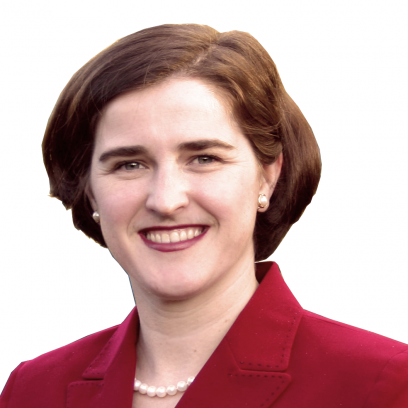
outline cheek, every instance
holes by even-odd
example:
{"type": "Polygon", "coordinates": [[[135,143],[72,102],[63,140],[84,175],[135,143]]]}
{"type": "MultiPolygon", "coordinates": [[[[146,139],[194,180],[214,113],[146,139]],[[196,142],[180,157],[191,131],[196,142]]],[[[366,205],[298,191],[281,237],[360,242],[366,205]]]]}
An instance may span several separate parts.
{"type": "Polygon", "coordinates": [[[110,228],[127,223],[138,211],[144,201],[141,192],[140,188],[133,187],[129,181],[118,183],[95,183],[95,188],[94,195],[98,206],[101,219],[101,224],[102,228],[105,226],[110,228]]]}
{"type": "Polygon", "coordinates": [[[259,181],[255,172],[244,168],[243,171],[232,170],[221,177],[213,180],[209,179],[204,182],[200,183],[200,188],[195,196],[198,198],[199,205],[214,216],[222,226],[227,224],[229,231],[233,231],[253,229],[257,212],[258,205],[257,201],[259,190],[259,181]]]}

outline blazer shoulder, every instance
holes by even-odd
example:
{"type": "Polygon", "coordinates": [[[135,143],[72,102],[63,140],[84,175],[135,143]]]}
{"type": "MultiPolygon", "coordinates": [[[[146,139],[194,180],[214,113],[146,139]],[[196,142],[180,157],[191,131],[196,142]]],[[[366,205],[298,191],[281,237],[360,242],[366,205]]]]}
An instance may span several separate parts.
{"type": "Polygon", "coordinates": [[[404,350],[389,359],[382,370],[379,374],[363,408],[381,408],[385,407],[390,408],[397,408],[408,407],[408,350],[404,350]]]}
{"type": "MultiPolygon", "coordinates": [[[[9,401],[22,392],[26,393],[29,389],[35,393],[41,392],[46,384],[55,390],[61,387],[65,388],[67,383],[74,381],[80,380],[84,371],[96,357],[115,332],[118,326],[115,326],[79,339],[67,345],[41,355],[31,360],[26,361],[20,364],[11,374],[0,397],[0,408],[6,407],[9,401]]],[[[61,396],[65,391],[61,389],[61,396]]]]}
{"type": "Polygon", "coordinates": [[[0,408],[7,408],[12,392],[14,383],[17,377],[19,370],[24,364],[24,362],[22,362],[14,369],[10,375],[8,380],[1,394],[0,395],[0,408]]]}
{"type": "Polygon", "coordinates": [[[302,330],[308,333],[313,333],[318,334],[320,338],[325,340],[326,344],[332,344],[337,348],[340,346],[350,354],[354,351],[361,355],[366,355],[380,361],[387,361],[394,356],[402,352],[408,352],[408,344],[403,343],[381,335],[353,326],[333,320],[305,310],[301,324],[302,330]]]}
{"type": "Polygon", "coordinates": [[[64,362],[65,367],[71,363],[83,361],[88,364],[94,359],[112,336],[118,327],[117,325],[86,336],[66,345],[51,351],[25,362],[24,367],[25,370],[35,367],[37,371],[39,367],[43,367],[48,369],[64,362]]]}
{"type": "MultiPolygon", "coordinates": [[[[408,407],[408,345],[381,335],[327,318],[305,310],[298,329],[291,357],[293,373],[303,372],[308,366],[308,376],[303,380],[311,387],[315,384],[325,384],[327,390],[337,390],[343,399],[354,403],[356,407],[373,408],[402,408],[408,407]]],[[[322,388],[319,398],[323,398],[324,392],[322,388]]],[[[331,398],[331,391],[327,391],[327,398],[331,398]]]]}

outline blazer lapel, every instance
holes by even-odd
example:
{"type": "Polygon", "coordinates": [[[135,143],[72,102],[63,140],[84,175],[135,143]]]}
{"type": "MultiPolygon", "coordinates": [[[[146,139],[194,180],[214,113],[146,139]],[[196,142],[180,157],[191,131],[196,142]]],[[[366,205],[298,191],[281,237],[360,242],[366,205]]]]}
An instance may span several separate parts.
{"type": "Polygon", "coordinates": [[[136,351],[135,346],[137,338],[138,326],[138,317],[136,307],[118,328],[104,348],[84,372],[82,376],[84,380],[70,383],[68,387],[66,408],[130,408],[132,405],[133,391],[133,381],[135,372],[136,356],[136,351]]]}
{"type": "Polygon", "coordinates": [[[303,310],[286,285],[276,264],[268,263],[257,264],[257,278],[262,281],[256,292],[220,344],[184,395],[176,408],[222,408],[269,407],[285,390],[289,386],[291,379],[290,375],[284,372],[288,368],[292,346],[303,310]]]}
{"type": "MultiPolygon", "coordinates": [[[[276,264],[267,262],[257,265],[257,278],[261,283],[256,292],[212,355],[178,403],[177,408],[226,408],[269,407],[283,393],[290,383],[291,377],[285,372],[288,368],[292,346],[303,311],[285,283],[276,264]]],[[[67,395],[67,408],[131,408],[133,395],[133,382],[136,364],[136,345],[139,321],[136,307],[119,327],[104,348],[83,374],[83,380],[69,384],[67,395]]]]}
{"type": "Polygon", "coordinates": [[[269,407],[279,396],[286,389],[292,378],[287,374],[279,372],[253,369],[251,370],[240,368],[235,359],[227,342],[223,340],[220,345],[198,375],[193,383],[185,393],[178,404],[176,408],[228,408],[269,407]]]}

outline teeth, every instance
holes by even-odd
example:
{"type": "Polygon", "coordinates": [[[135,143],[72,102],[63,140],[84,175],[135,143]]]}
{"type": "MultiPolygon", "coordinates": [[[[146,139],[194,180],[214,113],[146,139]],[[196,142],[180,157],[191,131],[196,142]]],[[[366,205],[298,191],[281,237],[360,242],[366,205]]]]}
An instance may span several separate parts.
{"type": "Polygon", "coordinates": [[[172,243],[176,242],[180,242],[180,237],[178,232],[172,232],[170,235],[170,240],[172,243]]]}
{"type": "Polygon", "coordinates": [[[191,239],[200,235],[203,231],[203,227],[190,227],[192,228],[180,229],[171,231],[163,232],[160,231],[150,232],[146,234],[146,238],[152,242],[163,243],[174,243],[191,239]]]}

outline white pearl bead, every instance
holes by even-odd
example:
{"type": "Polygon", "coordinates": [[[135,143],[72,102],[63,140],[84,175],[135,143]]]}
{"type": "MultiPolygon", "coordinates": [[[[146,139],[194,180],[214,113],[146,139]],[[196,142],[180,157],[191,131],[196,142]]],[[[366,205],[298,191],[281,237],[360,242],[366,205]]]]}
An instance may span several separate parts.
{"type": "Polygon", "coordinates": [[[147,385],[148,384],[142,382],[136,378],[134,378],[134,391],[137,391],[142,394],[146,394],[150,397],[154,397],[157,396],[161,398],[165,397],[167,395],[175,395],[178,391],[183,392],[190,386],[193,381],[194,381],[195,377],[190,377],[185,381],[178,381],[177,386],[171,385],[167,387],[163,386],[156,387],[147,385]]]}
{"type": "Polygon", "coordinates": [[[159,386],[156,390],[156,395],[161,398],[165,397],[166,395],[166,388],[163,386],[159,386]]]}
{"type": "Polygon", "coordinates": [[[134,382],[134,391],[138,391],[140,387],[141,383],[142,384],[140,380],[135,379],[134,382]]]}
{"type": "Polygon", "coordinates": [[[171,385],[167,387],[166,391],[168,395],[175,395],[177,392],[177,387],[173,385],[171,385]]]}
{"type": "Polygon", "coordinates": [[[261,194],[258,199],[258,203],[260,208],[264,208],[268,203],[268,200],[266,196],[262,194],[261,194]]]}
{"type": "Polygon", "coordinates": [[[148,385],[146,383],[142,383],[139,387],[139,391],[141,394],[145,394],[147,393],[148,385]]]}
{"type": "Polygon", "coordinates": [[[187,383],[184,381],[179,381],[177,384],[177,390],[183,392],[181,391],[185,391],[187,388],[187,383]]]}

